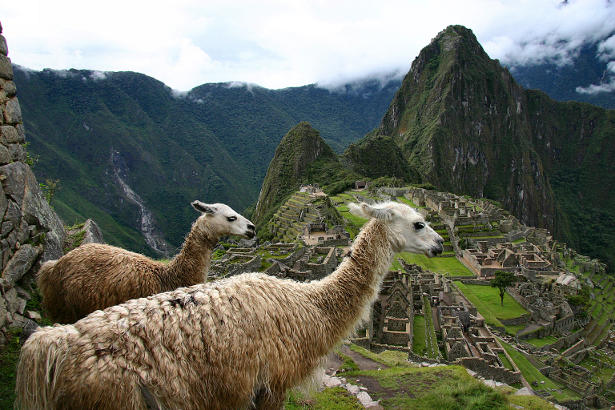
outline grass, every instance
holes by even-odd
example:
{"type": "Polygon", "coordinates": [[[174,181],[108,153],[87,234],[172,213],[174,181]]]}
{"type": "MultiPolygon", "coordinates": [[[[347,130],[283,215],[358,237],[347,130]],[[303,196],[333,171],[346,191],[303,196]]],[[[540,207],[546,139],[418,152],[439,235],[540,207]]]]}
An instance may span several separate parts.
{"type": "Polygon", "coordinates": [[[408,356],[406,352],[391,350],[386,350],[380,353],[375,353],[369,350],[355,344],[351,344],[350,349],[355,352],[358,353],[367,358],[387,366],[392,367],[398,366],[407,367],[412,365],[407,361],[408,356]]]}
{"type": "Polygon", "coordinates": [[[425,318],[421,315],[415,314],[414,318],[413,327],[413,339],[412,348],[413,352],[419,355],[424,355],[426,350],[425,329],[425,318]]]}
{"type": "Polygon", "coordinates": [[[448,276],[455,276],[453,277],[462,276],[472,277],[476,276],[454,257],[441,257],[429,258],[424,255],[414,254],[406,252],[401,252],[396,257],[400,257],[408,263],[416,264],[428,270],[448,276]]]}
{"type": "Polygon", "coordinates": [[[500,302],[499,290],[490,286],[474,285],[468,285],[456,280],[455,283],[459,289],[474,305],[485,319],[485,321],[489,324],[506,328],[507,333],[514,334],[524,326],[504,326],[499,319],[511,319],[516,318],[528,313],[524,308],[507,293],[505,294],[503,307],[500,302]]]}
{"type": "Polygon", "coordinates": [[[327,388],[322,391],[311,394],[304,393],[297,390],[291,390],[283,408],[289,410],[310,409],[323,410],[327,409],[332,410],[339,410],[364,409],[357,398],[352,395],[342,387],[336,387],[334,388],[327,388]]]}
{"type": "Polygon", "coordinates": [[[550,391],[549,393],[555,398],[560,401],[575,400],[579,398],[577,394],[561,386],[542,374],[523,354],[507,343],[499,339],[500,342],[509,355],[515,363],[528,383],[537,382],[538,384],[535,388],[533,385],[534,390],[557,389],[561,391],[550,391]]]}
{"type": "Polygon", "coordinates": [[[346,378],[362,380],[372,379],[382,388],[375,391],[370,390],[369,393],[373,400],[380,400],[380,404],[386,409],[510,409],[512,403],[525,403],[525,408],[540,409],[553,409],[549,403],[537,397],[525,398],[518,401],[516,397],[511,395],[514,389],[492,389],[470,376],[462,366],[446,366],[433,368],[397,367],[375,371],[359,371],[346,374],[346,378]]]}
{"type": "Polygon", "coordinates": [[[345,227],[346,231],[350,234],[351,238],[354,239],[365,222],[367,222],[367,219],[353,215],[349,210],[348,205],[344,204],[335,207],[340,214],[345,220],[347,222],[345,227]]]}
{"type": "Polygon", "coordinates": [[[20,349],[21,348],[20,337],[21,329],[10,329],[8,333],[8,342],[2,349],[0,353],[0,408],[5,409],[12,409],[15,398],[14,390],[15,388],[16,368],[18,361],[20,349]]]}
{"type": "Polygon", "coordinates": [[[498,356],[504,367],[512,371],[515,371],[514,367],[508,358],[504,353],[498,353],[498,356]]]}
{"type": "Polygon", "coordinates": [[[339,372],[343,372],[354,371],[360,370],[360,369],[353,359],[346,355],[340,352],[337,352],[338,356],[342,359],[342,364],[339,370],[339,372]]]}
{"type": "Polygon", "coordinates": [[[536,347],[542,347],[546,345],[549,345],[556,342],[559,338],[552,336],[546,336],[548,337],[540,338],[535,338],[524,340],[526,342],[536,347]]]}

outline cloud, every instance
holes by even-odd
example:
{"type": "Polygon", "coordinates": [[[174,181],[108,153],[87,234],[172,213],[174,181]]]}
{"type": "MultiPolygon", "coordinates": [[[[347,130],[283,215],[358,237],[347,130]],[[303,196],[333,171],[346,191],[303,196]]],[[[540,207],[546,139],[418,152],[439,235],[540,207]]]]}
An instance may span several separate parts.
{"type": "Polygon", "coordinates": [[[586,87],[576,87],[576,92],[583,94],[596,94],[606,92],[611,92],[615,91],[615,61],[610,61],[607,65],[607,70],[605,74],[605,80],[599,84],[593,84],[586,87]]]}
{"type": "Polygon", "coordinates": [[[615,59],[615,35],[614,35],[599,43],[598,48],[599,56],[603,61],[607,61],[615,59]]]}
{"type": "MultiPolygon", "coordinates": [[[[407,72],[413,59],[436,34],[450,24],[462,24],[472,29],[491,57],[512,65],[554,60],[561,64],[567,64],[580,44],[606,39],[615,32],[615,4],[605,0],[571,0],[564,4],[555,0],[469,0],[462,2],[454,0],[384,0],[378,3],[366,0],[342,0],[331,2],[308,0],[238,0],[231,2],[220,0],[178,0],[169,8],[167,2],[138,0],[132,1],[109,0],[104,4],[71,0],[42,1],[38,0],[21,0],[3,5],[2,25],[10,48],[10,56],[15,63],[38,70],[45,68],[63,69],[74,68],[107,71],[131,70],[144,73],[160,80],[174,89],[186,90],[204,83],[240,81],[272,88],[303,85],[316,82],[329,86],[380,73],[407,72]]],[[[612,56],[614,48],[612,39],[604,42],[602,54],[612,56]]]]}

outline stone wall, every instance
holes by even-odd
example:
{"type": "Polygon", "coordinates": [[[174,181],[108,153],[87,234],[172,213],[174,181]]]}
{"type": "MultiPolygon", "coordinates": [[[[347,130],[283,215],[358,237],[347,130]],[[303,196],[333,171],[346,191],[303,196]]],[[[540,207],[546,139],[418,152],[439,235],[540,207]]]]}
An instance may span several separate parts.
{"type": "Polygon", "coordinates": [[[457,360],[455,363],[463,366],[477,373],[486,379],[494,380],[511,385],[521,381],[521,373],[512,371],[503,367],[498,367],[490,365],[488,361],[482,358],[472,357],[466,357],[457,360]]]}
{"type": "Polygon", "coordinates": [[[5,342],[7,330],[11,327],[24,327],[34,325],[27,317],[26,302],[30,299],[31,287],[35,274],[43,261],[58,258],[62,255],[62,246],[65,235],[62,222],[45,200],[38,183],[28,164],[29,160],[25,148],[25,135],[20,107],[16,92],[11,61],[7,56],[8,52],[5,38],[1,35],[2,29],[0,24],[0,213],[2,220],[0,227],[0,266],[2,273],[0,280],[0,343],[5,342]]]}

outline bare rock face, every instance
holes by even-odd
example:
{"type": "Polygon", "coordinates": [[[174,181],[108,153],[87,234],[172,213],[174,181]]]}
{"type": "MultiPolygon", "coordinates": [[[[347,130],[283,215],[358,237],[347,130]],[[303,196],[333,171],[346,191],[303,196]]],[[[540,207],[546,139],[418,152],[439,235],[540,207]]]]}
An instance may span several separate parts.
{"type": "Polygon", "coordinates": [[[103,235],[101,230],[99,226],[98,226],[94,220],[88,219],[85,223],[83,228],[85,233],[84,235],[83,244],[90,243],[104,243],[103,235]]]}
{"type": "Polygon", "coordinates": [[[65,233],[61,220],[46,201],[31,169],[25,162],[27,155],[24,147],[25,137],[20,106],[17,98],[10,59],[6,56],[7,52],[6,42],[0,34],[0,214],[2,218],[0,225],[0,345],[6,340],[6,332],[9,327],[33,328],[37,325],[30,319],[23,316],[31,287],[36,273],[44,261],[61,257],[65,233]]]}
{"type": "Polygon", "coordinates": [[[85,223],[70,227],[67,228],[66,236],[64,242],[64,251],[68,252],[84,244],[93,243],[104,243],[102,232],[97,224],[93,220],[89,219],[85,223]]]}

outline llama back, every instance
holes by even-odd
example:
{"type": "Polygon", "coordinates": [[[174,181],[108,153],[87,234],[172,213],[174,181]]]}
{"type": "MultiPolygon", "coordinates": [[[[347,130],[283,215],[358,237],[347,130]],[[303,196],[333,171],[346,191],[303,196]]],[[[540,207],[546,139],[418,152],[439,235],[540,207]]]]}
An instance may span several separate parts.
{"type": "Polygon", "coordinates": [[[73,326],[57,326],[41,328],[26,341],[21,350],[16,379],[16,408],[23,409],[42,409],[55,408],[57,404],[57,390],[55,386],[58,377],[63,371],[63,367],[69,348],[69,339],[79,334],[73,326]]]}

